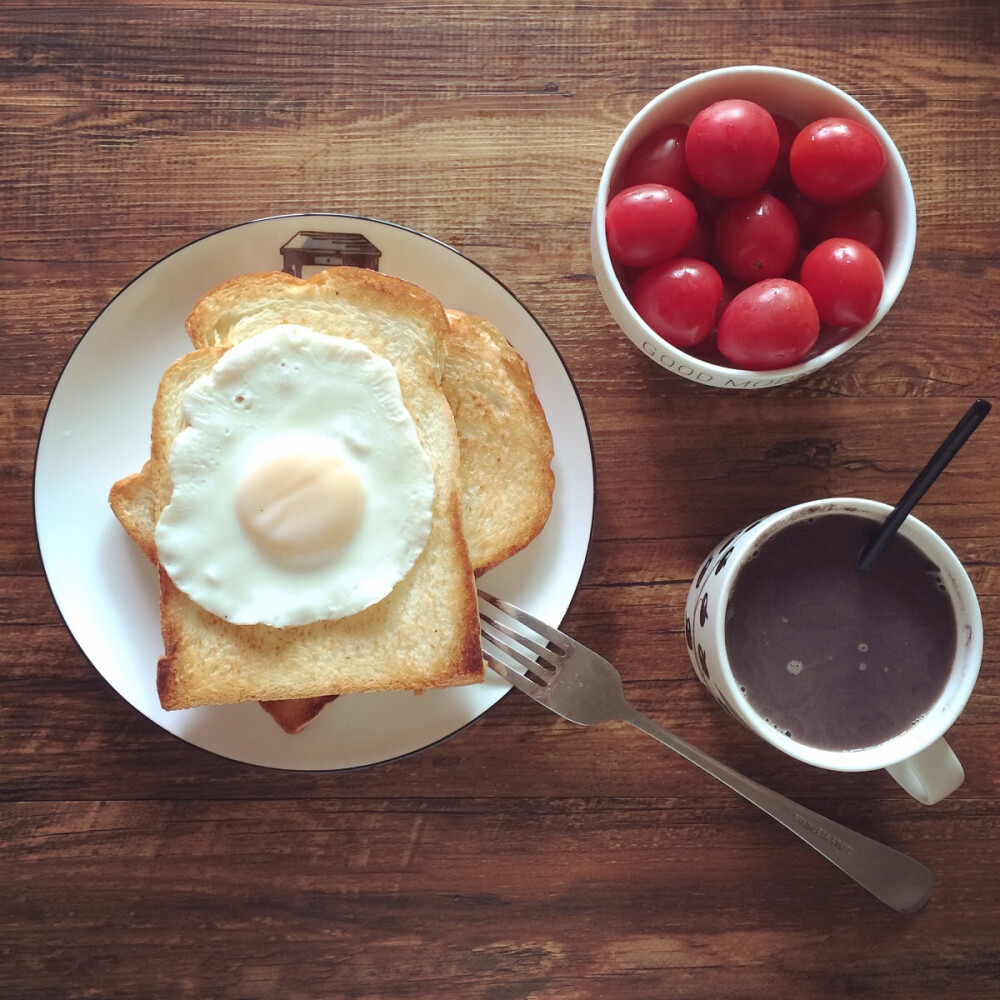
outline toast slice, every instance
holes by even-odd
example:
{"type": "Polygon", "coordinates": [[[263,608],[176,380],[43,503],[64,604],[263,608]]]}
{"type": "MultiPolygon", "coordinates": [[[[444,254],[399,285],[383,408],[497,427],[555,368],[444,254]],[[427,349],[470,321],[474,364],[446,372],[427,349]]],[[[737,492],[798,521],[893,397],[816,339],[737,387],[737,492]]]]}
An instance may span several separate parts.
{"type": "Polygon", "coordinates": [[[533,386],[528,366],[493,323],[455,310],[447,310],[451,331],[446,341],[442,388],[454,415],[459,435],[461,504],[464,531],[476,575],[483,574],[525,547],[543,528],[551,512],[555,480],[551,465],[554,455],[551,432],[533,386]]]}
{"type": "MultiPolygon", "coordinates": [[[[551,465],[553,454],[551,434],[525,363],[494,325],[484,319],[448,309],[449,333],[443,342],[441,387],[455,417],[459,435],[459,471],[462,522],[473,570],[477,576],[526,546],[540,531],[551,512],[554,481],[551,465]]],[[[141,471],[116,483],[110,497],[113,512],[142,551],[156,564],[151,473],[149,462],[141,471]]],[[[316,697],[262,700],[261,704],[286,732],[296,733],[314,718],[336,695],[316,697]]],[[[189,320],[188,327],[194,346],[229,343],[229,331],[216,321],[205,322],[206,311],[199,305],[189,320]]],[[[236,322],[237,339],[247,331],[236,322]]]]}
{"type": "Polygon", "coordinates": [[[151,462],[147,461],[139,471],[123,478],[112,486],[109,496],[109,502],[114,514],[129,536],[150,562],[156,565],[158,561],[154,535],[152,483],[150,466],[151,462]]]}
{"type": "MultiPolygon", "coordinates": [[[[458,438],[451,409],[440,388],[441,342],[450,327],[438,300],[409,283],[364,270],[346,268],[323,272],[307,282],[278,272],[235,278],[202,298],[191,317],[203,344],[178,361],[164,375],[154,408],[151,458],[147,471],[115,485],[111,506],[129,512],[148,487],[152,527],[171,498],[169,459],[171,443],[184,425],[181,401],[184,389],[208,370],[232,344],[283,323],[297,323],[327,334],[356,340],[394,363],[406,407],[414,417],[420,440],[433,465],[435,490],[430,538],[410,572],[384,600],[348,618],[285,628],[232,624],[204,610],[182,593],[160,567],[161,615],[165,652],[158,666],[158,690],[165,709],[253,700],[318,699],[349,691],[416,690],[476,682],[483,676],[473,573],[462,528],[458,488],[458,438]]],[[[138,535],[146,526],[132,522],[138,535]]]]}

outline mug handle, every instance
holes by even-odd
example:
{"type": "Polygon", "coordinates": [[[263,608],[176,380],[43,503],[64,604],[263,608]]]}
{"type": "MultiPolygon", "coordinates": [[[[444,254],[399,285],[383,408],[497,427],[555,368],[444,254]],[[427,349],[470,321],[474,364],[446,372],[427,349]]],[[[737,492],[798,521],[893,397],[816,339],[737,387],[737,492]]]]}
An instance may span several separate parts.
{"type": "Polygon", "coordinates": [[[942,737],[912,757],[886,768],[888,772],[910,795],[923,804],[932,805],[942,800],[956,790],[964,781],[964,768],[948,744],[942,737]]]}

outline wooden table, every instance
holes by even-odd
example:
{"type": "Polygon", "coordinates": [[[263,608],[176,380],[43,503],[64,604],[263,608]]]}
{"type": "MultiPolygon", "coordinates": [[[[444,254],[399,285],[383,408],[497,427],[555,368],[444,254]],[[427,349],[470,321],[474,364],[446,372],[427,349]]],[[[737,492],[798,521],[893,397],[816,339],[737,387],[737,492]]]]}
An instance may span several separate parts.
{"type": "Polygon", "coordinates": [[[918,806],[882,772],[852,776],[809,769],[767,748],[717,709],[691,675],[682,638],[682,603],[699,560],[722,535],[775,508],[832,494],[894,501],[972,398],[1000,396],[997,119],[998,9],[991,0],[820,4],[523,2],[361,4],[145,0],[68,4],[37,0],[0,9],[0,101],[2,516],[0,992],[5,998],[124,997],[842,998],[981,998],[1000,996],[1000,772],[998,764],[1000,610],[1000,419],[990,418],[921,505],[920,514],[964,559],[980,596],[987,630],[982,677],[950,740],[968,770],[964,787],[938,806],[918,806]],[[565,628],[620,665],[630,697],[651,716],[760,782],[925,861],[937,878],[930,905],[908,918],[888,910],[762,814],[655,743],[623,727],[576,728],[514,694],[454,738],[406,760],[351,773],[289,773],[245,766],[197,750],[153,725],[113,691],[79,652],[48,591],[33,533],[32,461],[48,398],[72,349],[107,301],[138,273],[177,247],[234,222],[291,211],[343,211],[396,221],[458,247],[512,288],[549,332],[575,378],[592,431],[597,483],[593,544],[565,628]],[[902,296],[874,336],[819,374],[791,386],[754,394],[703,388],[654,366],[616,330],[597,292],[587,249],[590,209],[603,162],[623,123],[662,88],[705,68],[756,61],[810,71],[853,93],[886,124],[911,171],[920,219],[916,255],[902,296]]]}

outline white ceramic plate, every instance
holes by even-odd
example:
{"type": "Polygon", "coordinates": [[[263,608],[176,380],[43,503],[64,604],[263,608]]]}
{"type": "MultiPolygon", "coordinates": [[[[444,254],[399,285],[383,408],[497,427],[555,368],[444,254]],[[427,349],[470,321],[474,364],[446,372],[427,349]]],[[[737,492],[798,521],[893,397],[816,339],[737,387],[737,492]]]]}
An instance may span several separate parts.
{"type": "Polygon", "coordinates": [[[199,296],[237,273],[295,268],[306,259],[304,274],[337,261],[337,234],[361,235],[381,256],[359,262],[423,286],[449,307],[481,315],[496,323],[527,362],[553,434],[556,485],[553,512],[544,530],[528,548],[483,577],[479,585],[557,625],[562,620],[578,584],[591,537],[594,491],[592,446],[578,394],[556,349],[532,315],[505,286],[457,250],[415,231],[372,219],[327,214],[286,216],[252,221],[209,235],[167,256],[133,281],[108,304],[76,347],[54,391],[40,436],[35,475],[35,509],[38,540],[47,578],[58,607],[83,652],[115,690],[148,718],[187,742],[233,760],[277,768],[333,770],[371,765],[424,749],[474,721],[510,689],[493,674],[479,685],[428,692],[355,695],[338,698],[298,735],[286,735],[256,703],[166,712],[160,708],[155,687],[156,662],[162,651],[156,574],[112,515],[106,499],[112,482],[139,469],[148,456],[151,412],[160,376],[169,363],[190,349],[183,322],[199,296]],[[303,238],[302,233],[326,233],[326,238],[303,238]]]}

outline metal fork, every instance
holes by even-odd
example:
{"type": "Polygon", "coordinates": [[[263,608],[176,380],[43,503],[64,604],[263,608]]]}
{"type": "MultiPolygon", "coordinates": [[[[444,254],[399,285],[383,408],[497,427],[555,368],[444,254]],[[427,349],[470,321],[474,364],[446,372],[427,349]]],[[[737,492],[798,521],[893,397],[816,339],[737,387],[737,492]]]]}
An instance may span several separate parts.
{"type": "Polygon", "coordinates": [[[914,913],[928,901],[934,877],[927,867],[904,854],[830,820],[745,777],[641,714],[625,699],[621,677],[611,663],[573,639],[508,602],[479,591],[479,607],[484,659],[508,682],[550,710],[576,724],[586,726],[612,721],[623,721],[655,738],[767,813],[888,906],[902,913],[914,913]]]}

